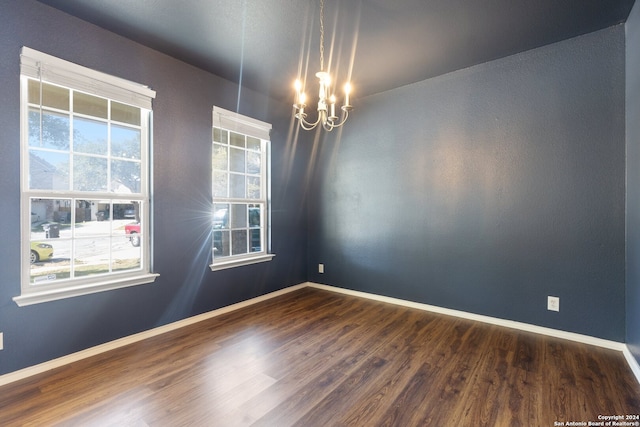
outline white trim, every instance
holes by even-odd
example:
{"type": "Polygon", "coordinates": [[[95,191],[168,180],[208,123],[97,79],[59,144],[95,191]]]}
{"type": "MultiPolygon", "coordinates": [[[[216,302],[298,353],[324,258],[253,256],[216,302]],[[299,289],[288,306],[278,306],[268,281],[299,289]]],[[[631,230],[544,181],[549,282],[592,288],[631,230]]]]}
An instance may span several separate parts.
{"type": "Polygon", "coordinates": [[[215,310],[181,320],[122,338],[96,346],[42,363],[0,376],[0,386],[1,386],[52,370],[93,356],[150,338],[205,320],[212,318],[282,295],[307,287],[307,283],[302,283],[234,304],[215,310]]]}
{"type": "Polygon", "coordinates": [[[254,264],[271,261],[275,254],[265,254],[248,258],[234,259],[220,262],[220,261],[214,263],[209,266],[212,271],[217,271],[236,267],[254,264]]]}
{"type": "Polygon", "coordinates": [[[639,383],[640,383],[640,366],[635,358],[629,349],[626,345],[623,353],[627,362],[629,366],[639,383]]]}
{"type": "Polygon", "coordinates": [[[614,350],[621,351],[639,383],[640,383],[640,367],[628,348],[625,344],[584,335],[486,316],[388,297],[310,282],[305,282],[300,284],[289,287],[221,308],[122,338],[65,356],[0,376],[0,386],[24,379],[93,356],[134,343],[242,308],[307,287],[325,290],[368,299],[467,319],[560,338],[614,350]]]}
{"type": "Polygon", "coordinates": [[[213,127],[217,127],[264,140],[270,140],[270,132],[272,128],[271,124],[218,107],[214,105],[213,110],[213,118],[212,116],[213,127]]]}
{"type": "MultiPolygon", "coordinates": [[[[109,277],[104,281],[95,281],[91,283],[82,285],[74,285],[66,287],[61,286],[42,291],[34,291],[24,292],[19,296],[13,298],[17,305],[21,307],[41,303],[79,296],[111,290],[151,283],[155,281],[159,274],[150,273],[124,278],[119,278],[109,277]]],[[[29,289],[33,288],[32,284],[29,289]]]]}

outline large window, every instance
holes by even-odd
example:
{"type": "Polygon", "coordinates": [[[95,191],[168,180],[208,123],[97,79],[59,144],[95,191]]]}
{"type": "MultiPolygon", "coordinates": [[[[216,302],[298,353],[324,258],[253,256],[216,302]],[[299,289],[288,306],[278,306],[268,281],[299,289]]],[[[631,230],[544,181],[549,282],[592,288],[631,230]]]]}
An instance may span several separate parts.
{"type": "Polygon", "coordinates": [[[156,93],[143,86],[91,70],[24,47],[21,54],[21,157],[22,293],[15,299],[19,306],[154,281],[155,276],[150,269],[149,220],[149,162],[151,102],[156,93]]]}
{"type": "Polygon", "coordinates": [[[213,202],[212,225],[213,229],[212,270],[215,270],[270,260],[273,256],[269,249],[269,134],[271,125],[214,106],[213,115],[212,184],[213,202]]]}

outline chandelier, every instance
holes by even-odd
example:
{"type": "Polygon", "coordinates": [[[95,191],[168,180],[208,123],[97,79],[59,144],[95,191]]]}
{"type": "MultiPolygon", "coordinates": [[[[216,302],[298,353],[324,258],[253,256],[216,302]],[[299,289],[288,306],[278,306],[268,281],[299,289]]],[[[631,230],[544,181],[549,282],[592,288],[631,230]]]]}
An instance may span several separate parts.
{"type": "Polygon", "coordinates": [[[302,83],[298,78],[295,82],[294,86],[296,91],[295,116],[302,128],[306,130],[311,130],[316,128],[320,123],[325,130],[330,131],[343,125],[346,121],[350,111],[354,108],[349,102],[349,97],[351,90],[351,86],[349,82],[344,85],[344,104],[340,107],[342,111],[341,117],[336,116],[336,98],[331,89],[331,77],[329,73],[324,70],[324,0],[320,0],[320,71],[316,73],[319,83],[319,95],[317,107],[317,119],[313,122],[307,120],[307,113],[305,113],[306,101],[306,95],[302,90],[302,83]]]}

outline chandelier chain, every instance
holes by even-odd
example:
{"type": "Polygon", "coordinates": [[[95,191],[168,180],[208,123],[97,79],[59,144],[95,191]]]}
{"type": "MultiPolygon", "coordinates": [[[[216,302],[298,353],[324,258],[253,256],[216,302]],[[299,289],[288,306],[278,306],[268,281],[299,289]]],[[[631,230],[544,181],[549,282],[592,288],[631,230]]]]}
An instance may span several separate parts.
{"type": "Polygon", "coordinates": [[[324,0],[320,0],[320,70],[324,72],[324,0]]]}

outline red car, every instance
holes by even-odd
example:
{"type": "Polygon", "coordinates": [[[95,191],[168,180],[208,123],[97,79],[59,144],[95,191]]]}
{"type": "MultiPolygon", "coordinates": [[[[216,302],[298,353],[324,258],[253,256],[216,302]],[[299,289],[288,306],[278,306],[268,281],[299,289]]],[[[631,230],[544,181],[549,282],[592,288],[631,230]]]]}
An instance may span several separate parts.
{"type": "Polygon", "coordinates": [[[131,223],[133,224],[129,224],[125,225],[125,233],[130,236],[129,237],[131,243],[134,247],[138,247],[140,244],[140,224],[138,223],[131,223]]]}

